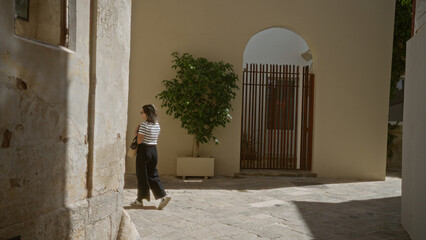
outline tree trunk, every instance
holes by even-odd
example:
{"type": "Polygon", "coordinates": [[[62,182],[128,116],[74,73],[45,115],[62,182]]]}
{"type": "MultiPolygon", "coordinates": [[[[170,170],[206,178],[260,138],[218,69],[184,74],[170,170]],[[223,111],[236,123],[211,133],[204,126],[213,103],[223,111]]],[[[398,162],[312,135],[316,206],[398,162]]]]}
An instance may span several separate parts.
{"type": "Polygon", "coordinates": [[[196,138],[194,134],[193,140],[192,155],[194,157],[199,157],[199,149],[200,143],[196,141],[196,138]]]}

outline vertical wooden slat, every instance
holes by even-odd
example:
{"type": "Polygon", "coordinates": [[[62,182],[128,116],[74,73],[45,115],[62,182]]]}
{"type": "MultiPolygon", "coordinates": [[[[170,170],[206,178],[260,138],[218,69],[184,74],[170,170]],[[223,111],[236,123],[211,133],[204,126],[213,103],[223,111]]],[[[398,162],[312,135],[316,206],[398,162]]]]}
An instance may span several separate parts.
{"type": "Polygon", "coordinates": [[[274,121],[275,123],[275,152],[274,150],[275,156],[275,168],[278,168],[279,159],[280,157],[278,153],[279,153],[279,141],[280,125],[278,120],[280,115],[280,96],[280,92],[281,86],[279,78],[280,73],[280,69],[278,65],[277,64],[276,72],[275,72],[276,92],[275,102],[276,108],[274,121]]]}
{"type": "Polygon", "coordinates": [[[246,102],[247,100],[246,109],[246,116],[247,114],[246,121],[245,129],[246,133],[246,139],[247,143],[246,148],[246,166],[248,169],[249,160],[250,156],[249,151],[250,146],[249,145],[249,139],[250,135],[249,131],[250,115],[250,81],[251,77],[250,75],[251,67],[251,63],[248,68],[246,85],[247,83],[246,92],[246,102]]]}
{"type": "Polygon", "coordinates": [[[270,168],[272,167],[271,162],[272,164],[272,138],[273,130],[271,129],[272,125],[271,122],[271,118],[273,118],[273,81],[271,80],[273,76],[273,73],[274,69],[273,65],[270,65],[269,68],[270,69],[269,73],[268,84],[269,96],[268,115],[268,125],[267,129],[268,139],[268,168],[270,168]]]}
{"type": "Polygon", "coordinates": [[[266,106],[268,105],[268,101],[267,86],[268,65],[265,65],[263,69],[264,70],[263,77],[263,87],[264,101],[265,101],[263,105],[263,115],[262,134],[262,150],[263,164],[263,168],[268,168],[268,163],[266,151],[266,139],[267,131],[266,129],[268,109],[266,106]]]}
{"type": "Polygon", "coordinates": [[[261,66],[260,63],[257,67],[256,76],[257,74],[256,89],[256,94],[259,96],[257,100],[256,101],[256,126],[256,151],[256,160],[257,168],[260,168],[261,164],[261,159],[259,155],[260,151],[260,139],[259,141],[260,133],[260,116],[261,118],[260,111],[260,81],[261,77],[260,70],[261,66]]]}
{"type": "MultiPolygon", "coordinates": [[[[244,106],[246,101],[245,100],[245,89],[246,83],[245,85],[246,75],[245,77],[246,72],[246,68],[244,68],[243,71],[243,75],[242,94],[242,108],[241,127],[241,135],[240,142],[241,140],[240,149],[240,169],[243,168],[244,168],[245,153],[244,132],[244,119],[245,121],[244,113],[245,115],[244,106]]],[[[246,65],[247,67],[247,64],[246,65]]]]}
{"type": "Polygon", "coordinates": [[[256,168],[256,164],[255,151],[254,153],[255,147],[255,142],[256,130],[255,126],[256,122],[256,74],[257,76],[256,70],[257,64],[253,64],[253,67],[252,72],[253,70],[252,77],[252,110],[251,108],[252,114],[252,122],[251,131],[252,139],[251,137],[252,143],[252,148],[253,160],[251,161],[252,165],[252,168],[256,168]]]}
{"type": "Polygon", "coordinates": [[[273,128],[274,128],[273,122],[274,114],[274,103],[273,105],[274,97],[274,83],[273,78],[275,69],[275,65],[270,65],[270,75],[268,85],[269,83],[270,99],[270,103],[269,108],[270,114],[268,114],[268,119],[269,117],[268,124],[269,124],[268,131],[268,135],[269,141],[268,146],[269,160],[268,158],[269,167],[267,168],[273,168],[273,138],[274,132],[273,128]]]}
{"type": "Polygon", "coordinates": [[[253,86],[254,90],[254,95],[253,114],[253,145],[254,157],[253,166],[254,168],[258,168],[258,165],[256,152],[257,146],[256,147],[257,137],[257,126],[258,116],[257,107],[258,103],[257,98],[257,90],[258,68],[258,64],[255,64],[254,69],[254,80],[253,78],[254,84],[253,86]]]}
{"type": "Polygon", "coordinates": [[[247,92],[248,71],[249,67],[247,63],[246,66],[246,70],[247,70],[244,75],[245,77],[245,83],[244,90],[245,94],[244,103],[244,157],[243,155],[244,161],[244,167],[247,167],[246,163],[247,163],[247,141],[248,138],[247,133],[247,107],[248,103],[247,100],[248,90],[247,92]]]}
{"type": "Polygon", "coordinates": [[[288,128],[288,164],[287,169],[291,169],[293,159],[292,148],[292,139],[293,129],[291,123],[294,113],[293,112],[293,107],[294,89],[293,82],[292,65],[290,65],[289,68],[289,100],[288,98],[289,104],[289,115],[287,120],[288,128]]]}
{"type": "Polygon", "coordinates": [[[273,114],[272,121],[273,122],[272,129],[272,168],[276,169],[275,168],[276,162],[276,157],[275,152],[276,148],[277,130],[277,120],[276,122],[277,114],[277,77],[277,65],[274,65],[274,68],[272,80],[274,85],[273,92],[274,95],[272,104],[273,110],[272,109],[273,114]]]}
{"type": "Polygon", "coordinates": [[[264,122],[263,129],[264,137],[263,135],[264,155],[264,168],[269,168],[269,156],[268,147],[269,149],[268,140],[268,113],[269,113],[268,108],[270,99],[268,95],[269,87],[268,78],[270,70],[270,65],[266,65],[266,69],[264,76],[264,91],[265,96],[264,115],[264,122]]]}
{"type": "Polygon", "coordinates": [[[292,144],[293,150],[292,148],[293,156],[292,169],[296,169],[297,163],[297,154],[295,150],[296,149],[297,141],[296,143],[297,135],[297,124],[298,96],[298,79],[297,74],[298,70],[298,66],[294,66],[294,70],[293,74],[294,78],[294,91],[295,95],[293,99],[294,99],[293,110],[293,122],[292,120],[293,127],[293,131],[292,140],[293,146],[292,144]]]}
{"type": "Polygon", "coordinates": [[[251,168],[255,167],[253,165],[252,146],[252,142],[253,124],[253,100],[254,102],[253,95],[253,82],[254,74],[253,72],[254,68],[254,64],[251,64],[250,75],[250,105],[249,109],[250,115],[249,113],[250,119],[249,129],[250,135],[249,141],[250,145],[250,150],[249,148],[250,154],[250,168],[251,168]]]}
{"type": "Polygon", "coordinates": [[[276,118],[277,126],[276,139],[277,137],[276,144],[276,168],[279,169],[280,167],[281,158],[280,149],[280,136],[282,131],[281,130],[281,120],[282,104],[281,100],[282,94],[281,89],[282,91],[282,84],[281,77],[282,67],[280,64],[277,69],[277,84],[278,84],[277,88],[278,94],[276,103],[277,105],[277,114],[276,118]]]}
{"type": "Polygon", "coordinates": [[[287,69],[286,71],[287,67],[286,65],[283,65],[283,99],[282,99],[284,106],[283,105],[282,120],[282,140],[281,144],[282,154],[282,168],[286,168],[286,154],[285,143],[286,143],[285,139],[287,132],[286,125],[286,121],[287,111],[288,105],[286,97],[287,97],[287,75],[286,77],[287,69]]]}
{"type": "Polygon", "coordinates": [[[257,95],[258,89],[258,64],[255,64],[254,79],[254,105],[253,118],[254,116],[253,123],[254,123],[253,130],[253,145],[254,155],[254,159],[253,163],[255,168],[258,168],[257,150],[257,146],[258,138],[257,132],[258,112],[258,99],[257,95]]]}
{"type": "Polygon", "coordinates": [[[283,67],[285,66],[281,65],[280,66],[280,73],[279,77],[280,81],[280,96],[279,100],[280,104],[279,123],[280,128],[279,141],[279,168],[282,169],[283,167],[283,147],[282,149],[283,135],[284,130],[283,121],[284,103],[283,99],[284,93],[284,88],[283,67]]]}
{"type": "Polygon", "coordinates": [[[286,91],[285,98],[286,105],[285,114],[285,118],[284,116],[285,124],[284,128],[285,130],[285,135],[284,151],[285,153],[284,160],[286,170],[288,167],[288,131],[289,133],[288,128],[289,110],[290,106],[289,99],[289,95],[290,83],[289,78],[290,80],[289,73],[289,67],[287,64],[285,67],[285,83],[286,81],[285,88],[285,93],[286,91]]]}
{"type": "Polygon", "coordinates": [[[251,68],[252,64],[249,64],[247,75],[247,79],[246,84],[247,82],[246,95],[246,102],[247,100],[246,113],[247,116],[246,121],[246,127],[245,125],[246,133],[247,146],[246,153],[246,167],[249,168],[250,156],[250,140],[249,142],[250,136],[249,128],[250,122],[250,90],[251,72],[251,68]]]}
{"type": "Polygon", "coordinates": [[[262,142],[261,147],[261,153],[262,163],[262,168],[265,168],[265,141],[263,141],[263,137],[265,134],[265,130],[264,123],[266,122],[265,113],[265,107],[264,107],[266,103],[265,98],[265,65],[262,64],[261,73],[261,85],[262,83],[261,90],[261,97],[262,95],[261,104],[261,133],[260,140],[262,141],[262,142]]]}
{"type": "Polygon", "coordinates": [[[294,169],[295,163],[297,161],[295,151],[294,153],[295,137],[297,128],[295,128],[294,118],[297,116],[295,112],[295,109],[297,109],[297,105],[296,107],[297,101],[297,96],[295,96],[295,92],[297,92],[297,88],[296,83],[297,85],[296,74],[296,70],[294,64],[293,66],[292,75],[293,83],[293,87],[292,91],[293,91],[292,101],[293,101],[291,110],[292,114],[291,116],[292,118],[290,122],[291,122],[293,130],[293,132],[291,135],[291,152],[292,158],[291,165],[290,169],[294,169]]]}
{"type": "Polygon", "coordinates": [[[306,120],[307,114],[306,116],[307,102],[307,82],[306,80],[307,76],[306,71],[306,67],[303,68],[302,87],[302,103],[301,124],[301,141],[300,139],[301,145],[300,158],[301,164],[301,168],[302,170],[306,170],[306,120]]]}
{"type": "Polygon", "coordinates": [[[291,65],[289,65],[288,70],[288,94],[288,101],[289,107],[288,106],[287,124],[287,152],[288,156],[287,169],[290,169],[291,167],[292,158],[291,149],[291,136],[292,132],[291,121],[293,113],[292,112],[292,103],[293,93],[292,74],[291,70],[292,71],[291,65]]]}
{"type": "Polygon", "coordinates": [[[265,164],[265,168],[269,168],[269,161],[268,154],[269,156],[267,149],[268,151],[267,137],[268,139],[268,109],[269,103],[268,90],[269,85],[268,82],[268,78],[270,70],[270,66],[268,65],[266,65],[266,71],[264,77],[265,82],[264,86],[265,90],[265,109],[264,120],[265,118],[264,125],[264,129],[263,131],[264,135],[263,139],[264,147],[264,154],[265,164]]]}
{"type": "Polygon", "coordinates": [[[279,143],[278,147],[279,149],[278,153],[279,157],[278,166],[279,169],[283,169],[283,151],[282,147],[284,128],[283,123],[283,114],[285,109],[284,106],[284,79],[283,75],[284,71],[284,65],[280,65],[280,72],[279,76],[280,88],[280,92],[279,103],[280,108],[278,120],[279,120],[279,143]]]}
{"type": "Polygon", "coordinates": [[[268,114],[268,142],[268,168],[272,168],[273,166],[273,138],[274,133],[273,128],[274,128],[273,124],[274,112],[274,103],[273,105],[274,97],[274,82],[273,80],[275,68],[274,65],[270,65],[270,72],[269,76],[268,87],[270,95],[269,109],[268,110],[270,114],[268,114]]]}
{"type": "Polygon", "coordinates": [[[277,104],[279,96],[279,91],[278,93],[279,88],[279,84],[278,77],[279,69],[278,65],[275,65],[275,72],[274,76],[275,88],[274,94],[275,92],[274,105],[275,109],[274,110],[274,147],[273,151],[274,157],[274,163],[273,168],[275,169],[277,168],[278,156],[277,154],[278,142],[277,136],[279,131],[278,128],[278,124],[277,119],[279,112],[279,104],[277,104]]]}
{"type": "Polygon", "coordinates": [[[294,140],[293,138],[294,146],[293,152],[294,154],[293,169],[296,169],[297,167],[297,152],[296,154],[298,142],[297,136],[298,122],[297,118],[298,116],[298,108],[299,100],[298,102],[299,88],[299,66],[294,66],[296,67],[295,76],[295,90],[296,94],[295,99],[295,111],[293,120],[294,126],[294,135],[293,133],[294,140]]]}
{"type": "Polygon", "coordinates": [[[287,168],[288,166],[288,115],[289,101],[288,103],[289,93],[288,91],[289,87],[289,78],[288,73],[289,69],[288,65],[285,65],[285,104],[286,104],[284,120],[285,122],[284,127],[285,131],[284,140],[284,167],[287,168]]]}
{"type": "Polygon", "coordinates": [[[251,85],[252,91],[251,97],[252,101],[251,106],[250,112],[251,110],[251,126],[250,130],[251,134],[251,149],[252,153],[251,168],[255,168],[255,163],[256,159],[254,155],[253,157],[254,142],[255,136],[255,124],[256,118],[255,114],[256,102],[255,96],[256,92],[255,82],[256,84],[256,68],[257,64],[253,64],[252,73],[252,87],[251,85]]]}
{"type": "Polygon", "coordinates": [[[312,170],[312,153],[313,133],[313,122],[314,94],[314,86],[315,78],[313,74],[310,74],[309,83],[309,127],[308,131],[309,135],[308,148],[308,154],[307,158],[308,160],[307,164],[308,166],[308,170],[312,170]]]}
{"type": "Polygon", "coordinates": [[[262,144],[261,140],[262,132],[262,116],[263,118],[262,111],[262,83],[261,85],[262,77],[262,69],[263,65],[261,64],[259,64],[259,78],[258,83],[259,83],[258,87],[259,91],[259,107],[258,111],[259,115],[258,130],[258,158],[259,168],[262,168],[263,160],[263,158],[261,152],[262,144]]]}
{"type": "Polygon", "coordinates": [[[308,127],[308,109],[309,93],[309,82],[308,84],[309,78],[308,80],[309,74],[309,68],[307,65],[304,69],[304,92],[303,90],[304,95],[303,100],[304,100],[303,117],[302,119],[304,124],[302,129],[303,131],[303,137],[304,137],[302,141],[303,155],[304,164],[303,169],[307,171],[308,166],[307,165],[307,144],[308,138],[309,138],[307,129],[308,127]]]}
{"type": "Polygon", "coordinates": [[[302,88],[302,97],[300,119],[300,154],[299,152],[300,158],[300,169],[302,170],[304,169],[303,150],[303,145],[304,133],[303,135],[304,130],[303,129],[305,124],[303,118],[304,120],[305,96],[305,67],[303,67],[302,74],[302,81],[300,85],[302,88]]]}
{"type": "MultiPolygon", "coordinates": [[[[245,97],[245,93],[246,83],[245,85],[246,77],[246,68],[244,68],[243,73],[243,77],[242,96],[242,108],[241,127],[241,147],[242,151],[240,155],[241,159],[240,168],[244,168],[245,156],[245,143],[244,134],[245,130],[244,128],[245,114],[245,104],[246,102],[245,97]]],[[[246,65],[247,67],[247,64],[246,65]]]]}
{"type": "Polygon", "coordinates": [[[249,126],[250,138],[249,144],[250,142],[250,168],[254,168],[253,161],[252,147],[253,129],[253,119],[254,121],[253,114],[254,116],[253,110],[254,100],[253,96],[254,92],[253,86],[254,82],[254,64],[251,65],[250,78],[250,110],[249,108],[250,116],[250,124],[249,126]]]}

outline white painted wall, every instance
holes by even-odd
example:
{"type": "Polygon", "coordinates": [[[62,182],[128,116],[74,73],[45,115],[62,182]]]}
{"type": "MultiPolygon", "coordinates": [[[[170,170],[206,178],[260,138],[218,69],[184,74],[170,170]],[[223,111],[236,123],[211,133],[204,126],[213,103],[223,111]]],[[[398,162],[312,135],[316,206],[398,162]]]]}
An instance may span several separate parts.
{"type": "MultiPolygon", "coordinates": [[[[404,104],[404,119],[402,176],[402,224],[409,234],[412,240],[422,240],[426,239],[426,230],[425,226],[426,220],[426,147],[426,100],[425,96],[426,90],[426,26],[422,26],[417,32],[407,43],[406,79],[405,81],[404,104]]],[[[426,8],[423,12],[426,14],[426,8]]]]}
{"type": "Polygon", "coordinates": [[[297,34],[289,30],[282,28],[271,28],[260,32],[253,36],[247,44],[246,49],[245,47],[243,62],[246,63],[277,64],[307,65],[309,62],[300,57],[302,53],[309,49],[309,48],[305,40],[297,34]]]}

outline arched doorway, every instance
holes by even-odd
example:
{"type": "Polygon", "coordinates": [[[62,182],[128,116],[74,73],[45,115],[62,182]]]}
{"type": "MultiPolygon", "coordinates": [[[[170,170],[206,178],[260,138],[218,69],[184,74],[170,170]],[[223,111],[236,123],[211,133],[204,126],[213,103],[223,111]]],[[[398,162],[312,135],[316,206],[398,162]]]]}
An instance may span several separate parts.
{"type": "Polygon", "coordinates": [[[271,28],[255,34],[247,44],[244,54],[243,79],[243,90],[241,136],[241,155],[240,168],[245,169],[292,169],[311,170],[312,162],[313,91],[314,75],[311,71],[312,59],[309,48],[304,39],[292,31],[281,28],[271,28]]]}

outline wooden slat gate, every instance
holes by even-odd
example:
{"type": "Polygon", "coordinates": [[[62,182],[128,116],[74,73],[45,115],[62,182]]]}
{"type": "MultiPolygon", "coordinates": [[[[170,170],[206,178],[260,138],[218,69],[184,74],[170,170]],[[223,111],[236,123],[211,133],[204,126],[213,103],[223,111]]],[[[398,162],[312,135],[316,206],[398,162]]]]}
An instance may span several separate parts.
{"type": "Polygon", "coordinates": [[[309,73],[309,66],[303,67],[302,73],[299,72],[299,66],[289,65],[246,64],[243,73],[243,90],[241,136],[241,169],[292,169],[311,170],[312,162],[312,139],[314,75],[309,73]],[[300,75],[302,75],[302,81],[300,84],[300,75]]]}

